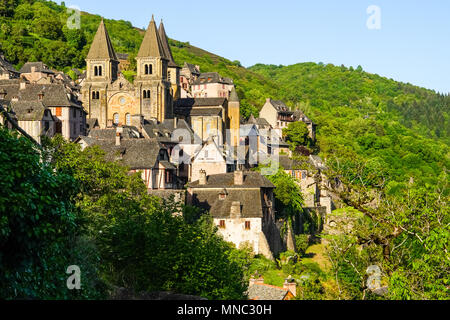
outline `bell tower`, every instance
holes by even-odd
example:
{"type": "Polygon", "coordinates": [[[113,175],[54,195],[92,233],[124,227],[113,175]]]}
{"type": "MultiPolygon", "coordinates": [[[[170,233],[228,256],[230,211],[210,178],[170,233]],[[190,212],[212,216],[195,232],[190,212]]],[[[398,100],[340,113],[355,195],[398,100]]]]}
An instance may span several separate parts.
{"type": "Polygon", "coordinates": [[[170,94],[171,85],[168,79],[168,64],[169,60],[166,56],[153,16],[149,25],[137,56],[137,75],[135,79],[135,85],[138,89],[140,93],[140,100],[142,113],[145,119],[154,119],[161,122],[172,117],[172,113],[173,107],[170,94]]]}
{"type": "Polygon", "coordinates": [[[109,85],[115,81],[118,77],[118,68],[119,62],[115,52],[103,19],[102,19],[86,59],[87,66],[85,83],[81,91],[82,95],[83,104],[88,114],[89,119],[97,118],[100,128],[107,128],[108,111],[107,92],[109,85]]]}

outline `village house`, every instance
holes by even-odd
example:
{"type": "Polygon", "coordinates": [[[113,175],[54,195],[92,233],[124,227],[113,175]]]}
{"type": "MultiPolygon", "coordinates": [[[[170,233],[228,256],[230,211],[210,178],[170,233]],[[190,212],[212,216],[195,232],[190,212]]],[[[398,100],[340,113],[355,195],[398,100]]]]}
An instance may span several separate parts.
{"type": "Polygon", "coordinates": [[[218,73],[214,72],[209,73],[201,73],[197,79],[192,82],[191,87],[191,92],[194,98],[228,98],[231,91],[234,87],[233,79],[221,77],[218,73]]]}
{"type": "Polygon", "coordinates": [[[284,102],[280,101],[273,100],[269,98],[261,110],[260,117],[266,119],[275,131],[276,130],[280,137],[282,136],[282,129],[287,128],[290,123],[301,121],[307,125],[309,131],[309,135],[312,140],[315,140],[316,130],[316,126],[302,111],[298,110],[292,111],[284,102]]]}
{"type": "Polygon", "coordinates": [[[9,101],[30,102],[39,102],[50,110],[56,121],[55,125],[54,134],[60,134],[67,140],[73,141],[81,135],[85,135],[86,119],[86,112],[75,94],[63,84],[43,84],[29,83],[22,80],[19,82],[4,84],[0,83],[0,90],[6,92],[4,99],[9,101]]]}
{"type": "Polygon", "coordinates": [[[146,139],[141,137],[140,133],[133,128],[123,127],[100,129],[91,130],[89,137],[83,136],[78,138],[76,142],[81,145],[83,149],[90,146],[98,146],[106,152],[106,160],[114,162],[116,161],[128,167],[131,173],[139,173],[145,183],[148,190],[168,190],[177,188],[176,179],[176,167],[170,161],[168,152],[159,142],[154,139],[146,139]]]}
{"type": "Polygon", "coordinates": [[[37,142],[41,144],[42,136],[53,137],[55,128],[55,120],[50,110],[44,106],[42,102],[34,101],[18,101],[14,99],[10,103],[12,117],[21,128],[37,142]]]}
{"type": "Polygon", "coordinates": [[[180,98],[192,98],[193,96],[191,90],[191,84],[196,80],[197,80],[200,75],[200,67],[197,65],[193,65],[186,62],[185,63],[183,67],[180,72],[180,83],[181,91],[180,98]]]}
{"type": "Polygon", "coordinates": [[[25,79],[32,83],[38,83],[39,81],[43,81],[49,83],[49,81],[44,81],[55,77],[55,72],[50,69],[47,65],[42,62],[26,62],[20,70],[21,78],[25,79]]]}
{"type": "Polygon", "coordinates": [[[273,191],[275,187],[270,181],[257,172],[251,172],[237,171],[229,173],[207,176],[205,171],[201,171],[199,180],[188,184],[186,203],[201,208],[210,213],[219,229],[219,233],[227,241],[234,243],[237,247],[250,246],[255,254],[261,254],[271,259],[281,251],[283,246],[279,232],[275,225],[274,202],[274,196],[273,191]]]}

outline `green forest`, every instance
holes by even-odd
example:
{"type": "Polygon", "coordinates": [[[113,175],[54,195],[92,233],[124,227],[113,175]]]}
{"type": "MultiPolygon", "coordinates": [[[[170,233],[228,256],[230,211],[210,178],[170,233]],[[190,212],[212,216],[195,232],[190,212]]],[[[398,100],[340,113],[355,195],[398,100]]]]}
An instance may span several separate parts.
{"type": "MultiPolygon", "coordinates": [[[[136,290],[172,290],[183,293],[200,295],[213,299],[243,299],[247,278],[256,271],[263,273],[269,283],[277,285],[287,275],[308,276],[301,287],[302,299],[367,299],[365,285],[367,267],[376,264],[383,270],[383,283],[389,287],[388,299],[448,299],[450,282],[450,222],[448,169],[450,162],[450,96],[366,72],[361,68],[309,62],[289,66],[257,65],[245,69],[239,61],[231,61],[182,42],[170,40],[175,61],[181,66],[186,62],[199,65],[202,72],[217,72],[234,80],[241,100],[241,113],[244,118],[258,114],[267,98],[282,100],[293,109],[300,109],[317,124],[317,141],[304,144],[326,161],[328,180],[342,182],[329,188],[341,198],[342,208],[333,213],[351,215],[355,221],[352,233],[336,236],[321,235],[320,221],[309,216],[308,233],[297,235],[298,262],[292,263],[288,257],[296,254],[287,252],[272,262],[231,247],[216,237],[207,215],[199,219],[195,208],[175,208],[169,203],[161,203],[144,195],[137,177],[128,177],[120,166],[104,166],[100,150],[82,151],[59,140],[50,141],[43,152],[48,155],[48,164],[40,163],[38,153],[28,142],[5,131],[0,131],[2,164],[0,210],[11,207],[10,214],[0,216],[0,270],[0,283],[10,285],[0,289],[0,298],[102,298],[114,286],[132,287],[136,290]],[[90,285],[79,297],[67,296],[67,290],[43,286],[54,273],[66,281],[63,266],[75,259],[89,271],[90,285]],[[154,256],[140,256],[137,244],[147,245],[162,254],[154,256]],[[145,270],[153,270],[168,277],[144,278],[145,270]],[[325,250],[314,242],[315,237],[322,237],[330,243],[325,250]],[[121,234],[130,234],[129,243],[117,241],[121,234]],[[323,264],[308,257],[313,253],[324,258],[323,264]],[[171,212],[184,211],[184,218],[173,218],[171,212]],[[168,242],[167,234],[177,234],[174,239],[168,242]],[[155,231],[156,226],[163,226],[162,234],[155,231]],[[23,174],[26,167],[34,175],[23,174]],[[5,248],[16,248],[15,252],[7,252],[5,248]],[[42,278],[34,279],[32,274],[40,274],[42,278]]],[[[69,30],[65,24],[70,14],[64,6],[41,0],[0,0],[0,51],[19,69],[26,61],[40,61],[75,76],[71,68],[85,68],[84,60],[101,19],[97,14],[81,13],[81,29],[69,30]]],[[[133,27],[130,22],[105,19],[116,52],[128,53],[132,63],[143,38],[144,30],[133,27]]],[[[279,172],[269,178],[278,187],[277,204],[287,220],[301,214],[301,195],[290,177],[279,172]]],[[[286,140],[296,146],[304,140],[295,130],[286,130],[286,140]]],[[[125,75],[133,78],[132,70],[125,75]]]]}

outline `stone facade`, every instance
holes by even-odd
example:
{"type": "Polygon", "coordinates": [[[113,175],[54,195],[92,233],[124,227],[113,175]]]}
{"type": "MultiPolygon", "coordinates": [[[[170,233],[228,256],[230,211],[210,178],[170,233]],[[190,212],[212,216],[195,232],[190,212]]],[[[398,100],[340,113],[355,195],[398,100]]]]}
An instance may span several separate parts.
{"type": "Polygon", "coordinates": [[[100,25],[86,60],[87,64],[87,73],[86,78],[83,82],[82,95],[84,106],[88,113],[88,119],[98,119],[100,128],[106,128],[112,125],[131,125],[131,118],[137,115],[149,120],[153,119],[162,122],[173,117],[173,100],[177,98],[179,90],[178,69],[171,59],[170,48],[168,44],[166,51],[160,36],[161,31],[165,35],[162,23],[158,32],[153,18],[150,23],[138,54],[136,58],[137,62],[137,75],[133,84],[127,81],[119,71],[119,61],[115,52],[103,21],[100,25]]]}

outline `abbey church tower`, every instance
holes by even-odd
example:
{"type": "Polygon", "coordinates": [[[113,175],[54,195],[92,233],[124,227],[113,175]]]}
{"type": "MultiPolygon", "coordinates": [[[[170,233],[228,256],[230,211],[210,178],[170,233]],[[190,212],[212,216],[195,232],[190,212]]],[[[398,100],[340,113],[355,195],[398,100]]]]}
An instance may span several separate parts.
{"type": "Polygon", "coordinates": [[[137,74],[133,85],[119,72],[119,62],[103,20],[102,20],[95,36],[86,60],[87,65],[86,76],[81,92],[84,107],[88,113],[88,119],[96,119],[102,129],[114,125],[131,125],[133,120],[139,117],[148,120],[157,120],[161,122],[173,117],[173,104],[175,88],[180,80],[176,79],[173,85],[168,77],[168,70],[178,68],[173,61],[172,55],[163,26],[164,44],[161,38],[153,17],[152,18],[137,56],[137,74]]]}
{"type": "Polygon", "coordinates": [[[135,85],[139,90],[142,99],[142,114],[147,119],[155,119],[161,122],[168,118],[172,118],[173,108],[173,103],[170,92],[171,85],[168,79],[168,67],[169,59],[167,58],[153,16],[149,25],[137,56],[137,75],[135,81],[135,85]]]}

